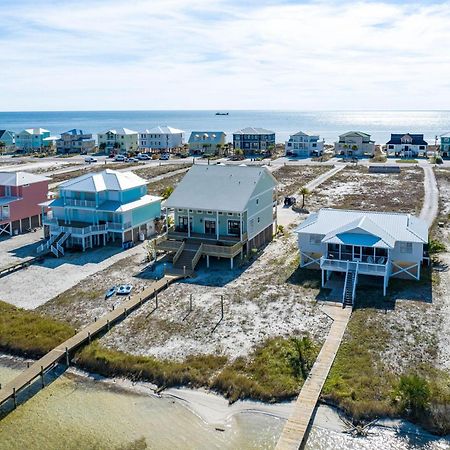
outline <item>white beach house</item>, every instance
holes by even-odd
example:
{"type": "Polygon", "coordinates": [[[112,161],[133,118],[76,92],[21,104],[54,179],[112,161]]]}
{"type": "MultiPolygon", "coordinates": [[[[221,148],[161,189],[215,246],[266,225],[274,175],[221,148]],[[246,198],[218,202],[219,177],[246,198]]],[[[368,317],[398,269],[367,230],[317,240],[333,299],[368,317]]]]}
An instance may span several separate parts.
{"type": "Polygon", "coordinates": [[[391,134],[391,139],[387,142],[386,147],[388,155],[393,156],[397,156],[409,158],[412,157],[416,157],[420,155],[426,156],[428,143],[424,139],[424,134],[415,134],[407,133],[405,134],[391,134]]]}
{"type": "Polygon", "coordinates": [[[425,221],[409,214],[330,209],[322,209],[318,212],[310,215],[296,230],[300,255],[300,266],[322,270],[322,287],[334,271],[345,274],[343,301],[353,304],[358,275],[371,275],[383,278],[383,292],[385,296],[389,278],[394,276],[420,280],[420,271],[428,241],[428,227],[425,221]]]}
{"type": "Polygon", "coordinates": [[[322,155],[324,146],[324,141],[319,141],[320,137],[317,135],[309,135],[301,131],[297,133],[292,135],[291,135],[289,139],[285,144],[285,150],[286,156],[304,157],[313,156],[318,156],[322,155]]]}
{"type": "Polygon", "coordinates": [[[182,130],[167,126],[158,126],[140,133],[139,134],[139,146],[140,150],[166,150],[168,151],[175,148],[180,147],[184,144],[184,131],[182,130]]]}

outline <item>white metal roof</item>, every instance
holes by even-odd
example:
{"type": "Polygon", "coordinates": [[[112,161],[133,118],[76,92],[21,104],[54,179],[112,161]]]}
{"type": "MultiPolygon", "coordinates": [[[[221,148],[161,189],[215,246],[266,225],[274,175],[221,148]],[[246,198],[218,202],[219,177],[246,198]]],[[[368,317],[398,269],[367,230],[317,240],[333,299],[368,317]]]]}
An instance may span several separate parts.
{"type": "Polygon", "coordinates": [[[262,128],[254,127],[248,127],[236,131],[233,133],[234,135],[251,134],[257,135],[260,134],[265,134],[263,135],[270,134],[275,134],[275,132],[274,131],[262,128]]]}
{"type": "Polygon", "coordinates": [[[180,134],[184,133],[184,131],[179,129],[174,128],[169,126],[157,126],[145,131],[146,134],[180,134]]]}
{"type": "Polygon", "coordinates": [[[375,212],[348,210],[330,209],[321,209],[318,213],[314,213],[310,217],[297,227],[296,232],[302,234],[316,234],[325,236],[321,242],[337,242],[336,239],[343,235],[359,235],[363,234],[377,236],[379,240],[378,246],[384,246],[393,247],[396,241],[428,243],[428,226],[425,221],[409,214],[388,212],[375,212]]]}
{"type": "Polygon", "coordinates": [[[98,173],[89,173],[63,183],[59,185],[60,190],[66,190],[80,192],[99,192],[108,190],[117,191],[121,191],[131,189],[140,186],[146,185],[148,182],[131,171],[127,172],[119,172],[111,169],[107,169],[98,173]]]}
{"type": "Polygon", "coordinates": [[[135,131],[125,128],[120,128],[116,129],[111,129],[107,130],[99,134],[104,134],[109,133],[121,135],[129,135],[140,134],[136,131],[135,131]]]}
{"type": "Polygon", "coordinates": [[[30,128],[22,131],[23,134],[24,132],[31,135],[35,134],[38,135],[48,132],[50,131],[42,128],[30,128]]]}
{"type": "Polygon", "coordinates": [[[252,196],[257,184],[262,178],[266,177],[270,180],[269,185],[275,188],[277,181],[265,167],[220,165],[194,165],[183,178],[166,202],[164,207],[220,211],[241,212],[245,211],[249,200],[252,196]]]}
{"type": "Polygon", "coordinates": [[[17,172],[0,172],[0,185],[5,186],[21,186],[49,180],[49,178],[43,176],[30,173],[26,172],[19,171],[17,172]]]}

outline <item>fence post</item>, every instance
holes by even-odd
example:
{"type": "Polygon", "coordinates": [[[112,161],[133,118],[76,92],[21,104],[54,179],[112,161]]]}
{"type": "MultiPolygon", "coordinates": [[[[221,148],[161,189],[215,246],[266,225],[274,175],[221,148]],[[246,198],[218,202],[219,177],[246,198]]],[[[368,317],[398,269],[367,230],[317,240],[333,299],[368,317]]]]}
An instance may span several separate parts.
{"type": "Polygon", "coordinates": [[[190,294],[189,307],[189,312],[192,312],[192,294],[190,294]]]}
{"type": "Polygon", "coordinates": [[[41,365],[40,375],[41,379],[42,389],[45,386],[44,381],[44,379],[43,366],[41,365]]]}
{"type": "Polygon", "coordinates": [[[65,347],[66,359],[66,365],[68,366],[70,365],[69,356],[68,347],[65,347]]]}
{"type": "Polygon", "coordinates": [[[88,332],[88,342],[91,343],[91,334],[92,333],[88,332]]]}
{"type": "Polygon", "coordinates": [[[16,401],[16,389],[17,388],[13,387],[13,400],[14,408],[15,410],[17,406],[16,401]]]}
{"type": "Polygon", "coordinates": [[[107,328],[109,332],[110,329],[110,323],[108,318],[107,323],[107,328]]]}
{"type": "Polygon", "coordinates": [[[221,295],[221,320],[223,319],[224,315],[224,308],[223,299],[223,295],[221,295]]]}

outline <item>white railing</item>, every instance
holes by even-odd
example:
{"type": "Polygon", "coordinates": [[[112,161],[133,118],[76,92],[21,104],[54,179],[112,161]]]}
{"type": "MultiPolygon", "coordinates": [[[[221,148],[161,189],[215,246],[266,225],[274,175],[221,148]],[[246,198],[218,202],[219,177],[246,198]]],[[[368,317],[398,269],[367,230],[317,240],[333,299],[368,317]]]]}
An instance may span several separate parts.
{"type": "Polygon", "coordinates": [[[64,198],[64,201],[65,205],[83,207],[95,208],[97,205],[95,201],[82,200],[78,199],[68,198],[64,198]]]}
{"type": "Polygon", "coordinates": [[[354,304],[356,292],[356,288],[358,276],[358,267],[356,271],[354,274],[353,286],[352,293],[352,305],[354,304]]]}
{"type": "Polygon", "coordinates": [[[322,269],[333,270],[345,271],[350,270],[355,270],[358,268],[359,273],[370,274],[385,275],[388,270],[388,264],[379,264],[354,261],[338,260],[321,257],[320,260],[320,265],[322,269]]]}
{"type": "Polygon", "coordinates": [[[92,234],[102,233],[107,232],[109,228],[107,224],[102,225],[93,225],[85,227],[60,226],[51,226],[50,231],[54,234],[60,234],[61,232],[68,233],[75,236],[86,236],[92,234]]]}

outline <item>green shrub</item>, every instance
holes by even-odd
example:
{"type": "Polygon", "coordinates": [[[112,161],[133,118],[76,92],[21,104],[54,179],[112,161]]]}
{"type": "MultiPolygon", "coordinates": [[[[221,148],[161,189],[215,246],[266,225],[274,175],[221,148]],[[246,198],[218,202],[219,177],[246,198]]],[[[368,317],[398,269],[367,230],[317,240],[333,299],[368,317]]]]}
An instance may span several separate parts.
{"type": "Polygon", "coordinates": [[[437,240],[433,240],[433,239],[429,241],[429,252],[430,254],[434,254],[444,252],[446,251],[446,247],[445,244],[437,240]]]}
{"type": "Polygon", "coordinates": [[[413,417],[417,417],[425,410],[429,403],[430,397],[430,390],[428,382],[425,378],[421,377],[416,374],[409,375],[402,375],[394,391],[395,401],[398,401],[401,411],[404,412],[413,417]]]}

